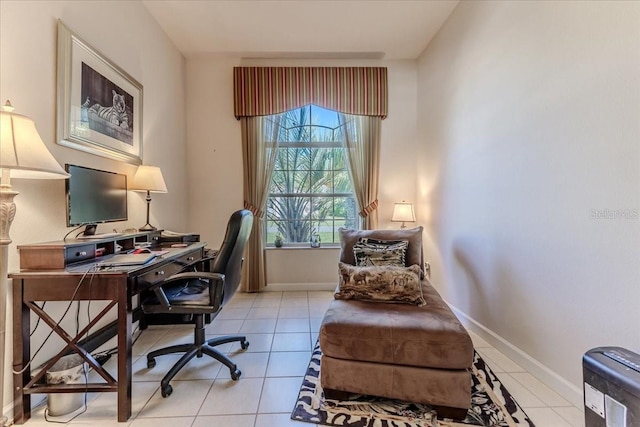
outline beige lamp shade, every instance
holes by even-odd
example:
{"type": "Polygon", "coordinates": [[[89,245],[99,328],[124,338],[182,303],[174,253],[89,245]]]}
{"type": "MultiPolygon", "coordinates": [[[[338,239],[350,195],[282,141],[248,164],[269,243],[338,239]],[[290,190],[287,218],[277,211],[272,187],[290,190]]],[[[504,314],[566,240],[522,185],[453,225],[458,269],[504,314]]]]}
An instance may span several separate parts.
{"type": "Polygon", "coordinates": [[[48,150],[37,131],[33,120],[25,116],[13,113],[9,101],[0,112],[0,168],[6,177],[6,171],[10,171],[9,177],[14,178],[39,179],[62,179],[70,177],[59,164],[48,150]]]}
{"type": "Polygon", "coordinates": [[[413,207],[413,203],[407,203],[404,202],[400,203],[395,203],[392,217],[391,221],[398,222],[414,222],[416,221],[413,207]]]}
{"type": "Polygon", "coordinates": [[[167,193],[167,188],[160,168],[156,166],[144,165],[140,165],[134,175],[130,189],[134,191],[146,191],[146,203],[147,207],[146,212],[146,224],[138,229],[144,231],[156,230],[156,228],[150,224],[150,214],[151,192],[160,193],[167,193]]]}
{"type": "Polygon", "coordinates": [[[161,193],[168,193],[167,188],[160,168],[156,166],[144,165],[138,166],[138,168],[133,178],[130,189],[134,191],[145,191],[161,193]]]}
{"type": "Polygon", "coordinates": [[[394,208],[392,216],[391,221],[396,222],[402,222],[401,228],[406,228],[405,222],[414,222],[416,221],[413,207],[413,203],[407,203],[403,201],[394,204],[394,208]]]}

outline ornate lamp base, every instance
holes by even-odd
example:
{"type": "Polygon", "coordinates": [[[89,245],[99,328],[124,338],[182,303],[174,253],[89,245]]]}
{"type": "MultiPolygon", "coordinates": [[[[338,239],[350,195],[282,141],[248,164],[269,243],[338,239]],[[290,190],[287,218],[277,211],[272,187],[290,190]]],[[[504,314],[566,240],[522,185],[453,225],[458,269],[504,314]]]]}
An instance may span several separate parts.
{"type": "MultiPolygon", "coordinates": [[[[3,177],[0,186],[0,287],[0,312],[4,318],[6,313],[8,261],[8,246],[12,241],[9,235],[9,230],[15,216],[16,208],[13,198],[20,193],[11,190],[9,174],[3,170],[3,177]]],[[[0,323],[0,358],[0,387],[4,388],[5,378],[4,379],[5,367],[5,348],[6,332],[4,319],[0,323]]],[[[0,388],[0,426],[6,426],[8,421],[7,418],[3,416],[4,396],[3,390],[0,388]]]]}
{"type": "Polygon", "coordinates": [[[20,193],[11,190],[11,186],[3,184],[0,187],[0,245],[9,245],[12,241],[9,235],[9,230],[15,216],[16,208],[13,198],[20,193]]]}

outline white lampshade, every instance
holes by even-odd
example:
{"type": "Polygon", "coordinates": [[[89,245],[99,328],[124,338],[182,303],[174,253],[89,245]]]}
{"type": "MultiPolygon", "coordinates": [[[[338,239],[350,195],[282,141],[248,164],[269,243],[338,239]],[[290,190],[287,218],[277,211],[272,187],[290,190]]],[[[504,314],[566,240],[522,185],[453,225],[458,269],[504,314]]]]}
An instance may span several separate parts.
{"type": "Polygon", "coordinates": [[[156,166],[144,165],[140,165],[134,175],[130,189],[136,191],[145,191],[161,193],[167,193],[167,188],[160,168],[156,166]]]}
{"type": "Polygon", "coordinates": [[[391,221],[398,222],[414,222],[416,221],[413,207],[413,203],[407,203],[404,202],[400,203],[395,203],[392,217],[391,221]]]}
{"type": "Polygon", "coordinates": [[[394,204],[394,208],[392,216],[391,221],[398,222],[414,222],[416,221],[413,207],[413,203],[400,202],[394,204]]]}
{"type": "Polygon", "coordinates": [[[38,133],[33,120],[25,116],[14,113],[9,101],[0,112],[0,168],[6,177],[6,170],[10,171],[9,177],[14,178],[39,179],[63,179],[69,176],[50,153],[38,133]]]}

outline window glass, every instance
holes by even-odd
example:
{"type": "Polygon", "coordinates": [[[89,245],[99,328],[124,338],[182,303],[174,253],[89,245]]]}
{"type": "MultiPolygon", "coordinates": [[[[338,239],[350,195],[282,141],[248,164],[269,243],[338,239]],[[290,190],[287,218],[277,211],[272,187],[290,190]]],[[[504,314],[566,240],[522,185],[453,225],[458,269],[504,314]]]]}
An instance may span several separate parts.
{"type": "Polygon", "coordinates": [[[266,213],[266,244],[273,244],[275,237],[279,234],[285,243],[291,245],[309,245],[312,235],[319,235],[321,244],[339,244],[338,227],[358,228],[357,210],[344,150],[341,139],[344,135],[337,112],[311,105],[279,114],[278,151],[270,185],[270,190],[266,213]]]}

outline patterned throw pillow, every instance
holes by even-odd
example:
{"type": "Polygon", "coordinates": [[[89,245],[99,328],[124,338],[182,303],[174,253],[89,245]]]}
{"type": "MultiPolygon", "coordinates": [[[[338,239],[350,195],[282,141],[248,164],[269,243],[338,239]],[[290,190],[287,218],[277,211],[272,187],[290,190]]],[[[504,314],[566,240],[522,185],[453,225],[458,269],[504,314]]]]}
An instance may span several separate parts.
{"type": "Polygon", "coordinates": [[[337,299],[353,299],[376,302],[391,302],[413,304],[420,306],[426,305],[422,292],[420,277],[420,267],[415,264],[409,267],[382,266],[359,267],[339,262],[339,291],[333,296],[337,299]]]}
{"type": "MultiPolygon", "coordinates": [[[[341,248],[339,261],[352,265],[356,265],[353,248],[353,245],[361,238],[371,238],[385,240],[407,240],[409,243],[406,253],[405,265],[411,265],[416,264],[422,267],[424,266],[424,260],[422,239],[424,228],[421,226],[409,229],[359,230],[355,230],[339,227],[339,233],[341,248]]],[[[423,269],[421,272],[421,279],[425,278],[423,269]]]]}
{"type": "Polygon", "coordinates": [[[408,240],[380,240],[368,238],[360,238],[353,246],[354,257],[356,266],[394,266],[405,267],[406,252],[408,247],[408,240]]]}

